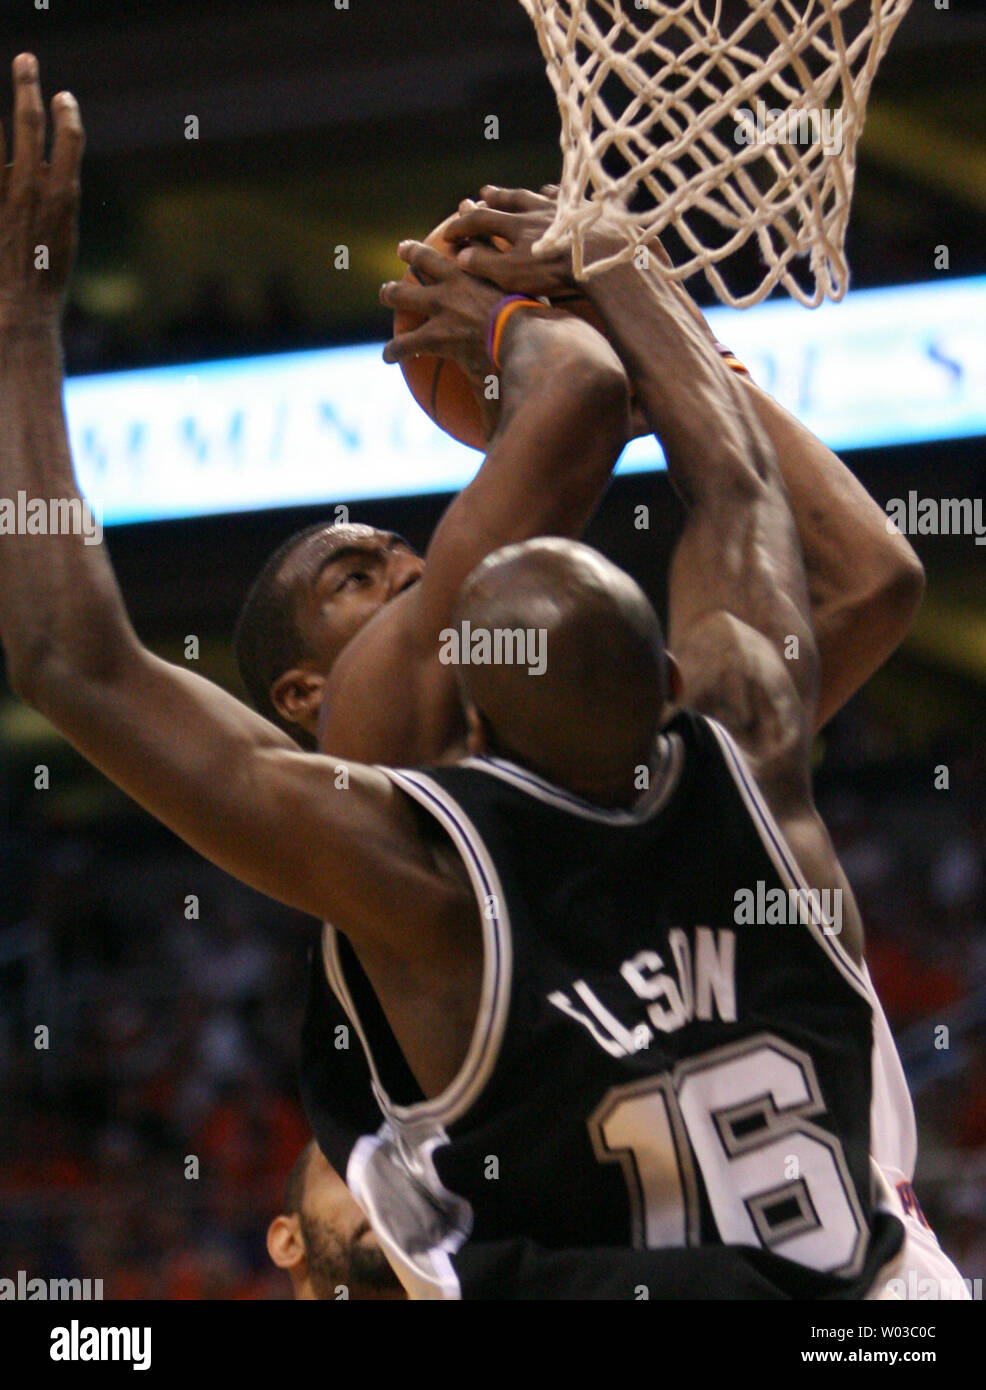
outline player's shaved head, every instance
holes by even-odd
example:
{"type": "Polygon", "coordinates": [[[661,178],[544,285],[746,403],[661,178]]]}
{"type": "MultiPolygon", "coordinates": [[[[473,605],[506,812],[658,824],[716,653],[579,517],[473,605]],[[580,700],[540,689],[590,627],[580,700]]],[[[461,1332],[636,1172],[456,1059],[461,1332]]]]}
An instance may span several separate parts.
{"type": "Polygon", "coordinates": [[[468,577],[458,601],[456,621],[461,633],[467,621],[472,632],[522,629],[542,636],[545,651],[544,674],[531,673],[528,664],[460,664],[458,670],[464,704],[473,706],[485,729],[491,749],[600,805],[628,804],[635,798],[634,769],[649,762],[669,691],[668,663],[659,621],[643,590],[626,574],[586,545],[559,539],[541,539],[503,548],[489,557],[468,577]]]}

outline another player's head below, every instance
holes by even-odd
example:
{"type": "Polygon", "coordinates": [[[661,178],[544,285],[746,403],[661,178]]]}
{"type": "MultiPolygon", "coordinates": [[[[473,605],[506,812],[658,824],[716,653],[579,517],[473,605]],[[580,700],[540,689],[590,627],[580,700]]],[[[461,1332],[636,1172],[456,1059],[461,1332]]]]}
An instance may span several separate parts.
{"type": "Polygon", "coordinates": [[[288,1272],[296,1300],[377,1299],[402,1299],[405,1294],[364,1215],[335,1169],[329,1164],[313,1138],[303,1149],[286,1182],[283,1212],[273,1218],[267,1230],[267,1249],[273,1263],[288,1272]]]}
{"type": "Polygon", "coordinates": [[[364,525],[319,523],[290,537],[267,561],[248,594],[237,623],[234,644],[241,676],[256,708],[305,746],[314,749],[324,680],[341,651],[375,613],[417,583],[425,563],[400,536],[364,525]]]}
{"type": "Polygon", "coordinates": [[[468,578],[459,597],[454,625],[461,635],[458,676],[467,723],[469,751],[498,754],[599,806],[628,806],[640,796],[640,767],[650,767],[657,733],[677,693],[677,677],[654,609],[636,582],[597,552],[575,541],[547,538],[506,547],[489,556],[468,578]],[[477,632],[527,634],[526,652],[538,654],[538,663],[502,657],[523,649],[516,636],[513,645],[490,643],[493,659],[476,661],[477,632]]]}

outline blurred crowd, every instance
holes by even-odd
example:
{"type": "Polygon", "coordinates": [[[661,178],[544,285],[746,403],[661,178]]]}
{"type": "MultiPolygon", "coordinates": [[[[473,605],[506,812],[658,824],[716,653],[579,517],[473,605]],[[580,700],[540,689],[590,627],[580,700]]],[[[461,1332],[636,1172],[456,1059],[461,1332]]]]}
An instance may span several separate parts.
{"type": "Polygon", "coordinates": [[[150,827],[148,843],[119,846],[118,836],[47,835],[42,855],[24,852],[15,868],[26,878],[29,911],[0,937],[2,1122],[0,1129],[0,1240],[3,1270],[52,1277],[102,1277],[105,1298],[264,1298],[286,1296],[288,1282],[269,1265],[264,1246],[265,1226],[281,1202],[285,1176],[309,1136],[297,1097],[296,1061],[307,953],[316,926],[212,871],[150,827]]]}
{"type": "MultiPolygon", "coordinates": [[[[126,824],[2,839],[4,881],[16,885],[0,943],[0,1276],[102,1278],[105,1298],[248,1299],[288,1297],[288,1281],[267,1262],[263,1232],[280,1203],[284,1179],[308,1134],[298,1100],[296,1064],[307,955],[318,928],[218,874],[141,816],[126,824]]],[[[912,1082],[921,1131],[917,1192],[942,1242],[967,1277],[986,1277],[986,747],[943,743],[930,760],[899,757],[886,730],[858,702],[827,735],[818,781],[819,799],[868,923],[868,960],[912,1082]],[[936,768],[947,768],[949,788],[935,787],[936,768]]]]}

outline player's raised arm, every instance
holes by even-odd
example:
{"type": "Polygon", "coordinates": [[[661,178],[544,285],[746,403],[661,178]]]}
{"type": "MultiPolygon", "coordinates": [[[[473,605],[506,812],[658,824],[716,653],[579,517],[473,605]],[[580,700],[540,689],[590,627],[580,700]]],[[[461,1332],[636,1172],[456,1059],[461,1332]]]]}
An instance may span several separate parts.
{"type": "Polygon", "coordinates": [[[723,721],[766,776],[794,776],[803,786],[807,784],[808,750],[817,704],[819,665],[799,538],[774,449],[739,381],[721,371],[715,347],[669,285],[642,279],[630,266],[618,266],[593,278],[588,290],[627,367],[642,407],[664,447],[670,477],[688,512],[686,523],[673,560],[669,590],[669,643],[683,673],[685,701],[723,721]]]}
{"type": "MultiPolygon", "coordinates": [[[[402,924],[428,939],[429,925],[447,898],[409,809],[384,775],[353,765],[341,779],[328,759],[299,753],[290,738],[210,682],[158,659],[141,645],[132,629],[103,545],[90,545],[81,531],[70,534],[5,535],[0,541],[0,630],[11,684],[117,785],[214,863],[261,891],[308,913],[332,917],[357,940],[370,941],[402,924]]],[[[0,196],[0,484],[6,494],[81,506],[63,415],[59,317],[73,248],[83,136],[78,107],[66,93],[52,101],[54,136],[50,167],[42,162],[45,126],[35,58],[24,54],[14,62],[15,118],[13,161],[0,196]],[[36,270],[35,247],[49,246],[49,271],[36,270]]]]}
{"type": "Polygon", "coordinates": [[[387,284],[380,295],[387,306],[410,310],[426,318],[422,326],[391,341],[386,352],[392,362],[419,351],[454,359],[472,379],[498,376],[500,401],[498,422],[485,459],[475,478],[451,503],[431,539],[421,580],[357,634],[332,669],[322,707],[321,747],[343,749],[368,761],[404,765],[433,761],[465,735],[454,670],[440,661],[441,632],[450,626],[460,585],[475,566],[499,546],[545,534],[578,537],[598,502],[628,436],[628,381],[619,359],[599,333],[566,315],[538,307],[514,311],[504,323],[496,366],[486,357],[490,320],[503,291],[474,278],[428,247],[408,242],[400,253],[430,284],[387,284]]]}
{"type": "Polygon", "coordinates": [[[555,309],[525,306],[505,319],[495,364],[487,355],[491,317],[504,295],[499,288],[464,272],[456,263],[421,243],[403,243],[400,254],[428,284],[401,282],[385,286],[380,297],[389,306],[428,316],[422,325],[393,339],[384,351],[388,361],[397,362],[422,352],[454,359],[474,382],[496,377],[500,404],[489,450],[474,480],[451,502],[430,543],[425,571],[416,594],[418,637],[430,647],[447,621],[461,584],[477,563],[499,546],[545,534],[578,536],[594,510],[629,434],[628,381],[617,355],[599,333],[555,309]]]}
{"type": "MultiPolygon", "coordinates": [[[[723,367],[710,336],[681,296],[662,279],[642,277],[630,263],[592,277],[583,289],[602,319],[635,389],[638,403],[664,447],[670,477],[689,513],[672,571],[669,639],[684,676],[687,702],[718,716],[759,763],[773,766],[779,755],[807,765],[807,749],[817,704],[818,658],[798,537],[773,447],[739,381],[723,367]]],[[[565,268],[551,263],[538,290],[563,286],[565,268]]],[[[472,247],[462,258],[475,268],[485,267],[489,254],[472,247]]],[[[466,216],[457,228],[486,226],[488,235],[496,226],[466,216]]],[[[510,262],[523,274],[519,255],[510,262]]]]}
{"type": "Polygon", "coordinates": [[[888,532],[886,514],[834,452],[748,377],[739,377],[774,447],[801,539],[821,668],[821,680],[816,725],[820,729],[887,660],[908,633],[924,594],[924,570],[915,552],[903,534],[888,532]]]}
{"type": "MultiPolygon", "coordinates": [[[[915,553],[903,535],[888,533],[885,514],[844,464],[829,448],[746,376],[739,375],[740,382],[775,449],[795,519],[804,556],[821,673],[816,728],[824,725],[885,661],[907,633],[923,594],[923,570],[915,553]]],[[[530,247],[550,221],[555,207],[551,199],[521,190],[482,189],[486,207],[471,206],[449,232],[462,236],[498,236],[508,244],[504,253],[476,245],[459,256],[463,264],[512,291],[564,295],[574,292],[569,256],[561,252],[544,261],[533,259],[530,247]]],[[[707,337],[713,337],[700,310],[680,285],[670,286],[707,337]]],[[[637,271],[642,281],[660,278],[652,260],[647,271],[637,271]]],[[[659,244],[652,247],[652,256],[662,255],[659,244]]]]}

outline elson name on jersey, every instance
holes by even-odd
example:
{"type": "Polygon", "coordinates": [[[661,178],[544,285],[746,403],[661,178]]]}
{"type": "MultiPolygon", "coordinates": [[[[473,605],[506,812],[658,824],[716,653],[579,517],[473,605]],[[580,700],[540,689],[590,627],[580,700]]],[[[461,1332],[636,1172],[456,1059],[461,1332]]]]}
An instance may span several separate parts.
{"type": "Polygon", "coordinates": [[[653,949],[643,949],[621,964],[618,972],[637,1000],[646,1001],[646,1022],[623,1024],[582,979],[574,981],[569,990],[556,990],[547,997],[550,1003],[584,1026],[603,1049],[616,1058],[646,1049],[654,1037],[654,1029],[661,1033],[673,1032],[695,1019],[708,1022],[717,1017],[724,1022],[736,1022],[735,957],[736,932],[729,930],[697,926],[693,945],[689,932],[675,927],[667,933],[672,961],[666,961],[653,949]]]}

